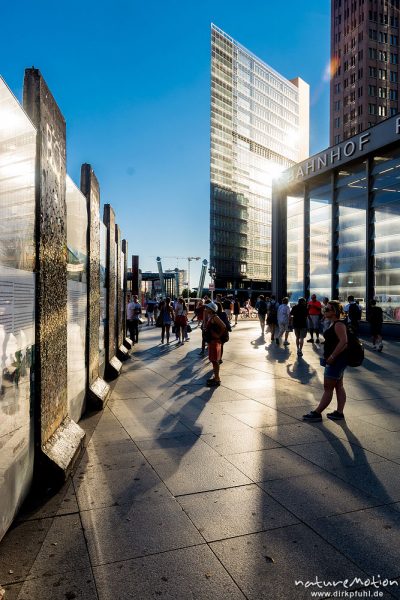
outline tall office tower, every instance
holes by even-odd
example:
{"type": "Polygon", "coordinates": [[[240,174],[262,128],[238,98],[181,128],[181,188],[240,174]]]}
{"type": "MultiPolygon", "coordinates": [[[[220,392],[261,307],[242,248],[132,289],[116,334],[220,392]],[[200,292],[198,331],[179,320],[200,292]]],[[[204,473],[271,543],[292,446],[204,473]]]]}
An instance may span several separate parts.
{"type": "Polygon", "coordinates": [[[272,178],[294,163],[308,156],[309,130],[309,86],[298,77],[290,82],[214,25],[211,25],[211,193],[210,222],[210,265],[215,269],[216,287],[230,290],[271,289],[271,198],[272,178]]]}
{"type": "Polygon", "coordinates": [[[399,90],[399,0],[331,0],[331,71],[330,100],[330,144],[334,145],[368,128],[398,112],[399,90]]]}

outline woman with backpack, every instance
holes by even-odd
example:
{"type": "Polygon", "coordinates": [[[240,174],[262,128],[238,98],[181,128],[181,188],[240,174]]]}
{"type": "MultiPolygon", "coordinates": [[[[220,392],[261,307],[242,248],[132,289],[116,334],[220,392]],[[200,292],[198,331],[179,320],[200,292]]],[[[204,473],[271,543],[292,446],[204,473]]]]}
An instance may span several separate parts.
{"type": "Polygon", "coordinates": [[[344,416],[343,412],[346,400],[346,393],[343,384],[343,375],[347,364],[347,350],[348,341],[346,324],[340,320],[343,312],[341,304],[337,300],[332,300],[327,303],[325,311],[325,318],[331,322],[330,326],[325,332],[324,357],[321,361],[321,365],[325,366],[324,377],[324,391],[318,407],[307,414],[303,416],[303,420],[314,422],[322,420],[322,413],[330,403],[332,399],[334,390],[336,391],[337,403],[337,409],[331,413],[327,413],[327,417],[332,420],[343,420],[344,416]]]}
{"type": "Polygon", "coordinates": [[[186,304],[183,298],[181,296],[176,303],[174,323],[175,328],[175,332],[177,336],[178,344],[179,345],[183,344],[185,340],[186,329],[187,325],[187,311],[186,304]]]}

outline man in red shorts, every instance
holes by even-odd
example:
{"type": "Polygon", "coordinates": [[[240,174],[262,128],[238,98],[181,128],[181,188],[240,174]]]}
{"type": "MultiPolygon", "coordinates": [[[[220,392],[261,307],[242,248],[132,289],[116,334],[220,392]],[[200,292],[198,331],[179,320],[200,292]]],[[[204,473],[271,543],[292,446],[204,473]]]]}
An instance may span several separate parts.
{"type": "Polygon", "coordinates": [[[204,336],[205,340],[208,344],[208,355],[213,367],[213,376],[207,380],[207,387],[218,387],[221,383],[219,372],[220,368],[221,352],[222,346],[221,337],[226,331],[226,326],[217,315],[217,306],[214,302],[210,302],[205,305],[205,320],[206,324],[204,332],[204,336]]]}
{"type": "Polygon", "coordinates": [[[313,335],[315,331],[316,337],[316,343],[320,344],[319,335],[320,322],[322,315],[321,311],[322,307],[321,303],[317,299],[316,294],[312,294],[311,299],[308,303],[308,315],[309,329],[311,338],[306,341],[309,343],[314,343],[314,339],[313,335]]]}

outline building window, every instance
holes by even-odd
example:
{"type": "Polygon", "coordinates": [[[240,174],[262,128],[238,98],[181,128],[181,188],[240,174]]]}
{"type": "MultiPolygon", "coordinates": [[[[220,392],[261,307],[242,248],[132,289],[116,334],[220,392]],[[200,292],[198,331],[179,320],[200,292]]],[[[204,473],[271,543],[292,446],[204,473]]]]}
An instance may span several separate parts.
{"type": "Polygon", "coordinates": [[[386,14],[380,13],[380,23],[384,25],[387,25],[388,23],[388,15],[386,14]]]}
{"type": "Polygon", "coordinates": [[[383,106],[379,105],[378,108],[378,115],[381,116],[387,116],[387,110],[386,106],[383,106]]]}
{"type": "Polygon", "coordinates": [[[398,54],[394,53],[390,53],[390,60],[391,64],[398,64],[398,54]]]}
{"type": "Polygon", "coordinates": [[[390,81],[393,82],[397,82],[398,80],[397,72],[393,71],[390,71],[390,81]]]}
{"type": "Polygon", "coordinates": [[[363,86],[360,86],[358,89],[358,98],[361,98],[363,95],[363,86]]]}
{"type": "Polygon", "coordinates": [[[382,43],[387,43],[388,39],[388,34],[385,32],[379,32],[379,41],[382,43]]]}
{"type": "Polygon", "coordinates": [[[369,54],[369,58],[375,60],[377,59],[377,50],[378,49],[369,47],[368,50],[369,54]]]}
{"type": "Polygon", "coordinates": [[[386,98],[387,96],[387,92],[386,88],[379,87],[378,90],[378,97],[381,98],[386,98]]]}
{"type": "Polygon", "coordinates": [[[394,16],[391,16],[390,19],[390,23],[391,27],[396,27],[397,29],[399,25],[399,21],[398,17],[394,16]]]}
{"type": "Polygon", "coordinates": [[[379,69],[378,74],[379,72],[379,79],[384,80],[386,80],[387,76],[387,72],[386,69],[379,69]]]}
{"type": "Polygon", "coordinates": [[[340,135],[336,135],[334,138],[334,143],[335,145],[339,143],[340,143],[340,135]]]}
{"type": "Polygon", "coordinates": [[[352,75],[351,73],[350,80],[350,84],[354,84],[356,81],[356,75],[354,72],[352,75]]]}
{"type": "Polygon", "coordinates": [[[335,128],[339,128],[340,126],[340,117],[338,117],[334,119],[334,126],[335,128]]]}
{"type": "Polygon", "coordinates": [[[380,61],[388,62],[387,61],[387,52],[385,51],[379,50],[378,55],[380,61]]]}
{"type": "Polygon", "coordinates": [[[396,46],[398,45],[398,36],[396,35],[392,35],[391,33],[390,38],[390,44],[396,46]]]}
{"type": "Polygon", "coordinates": [[[370,65],[369,70],[369,76],[371,77],[375,77],[376,79],[377,75],[377,68],[375,67],[371,67],[370,65]]]}
{"type": "Polygon", "coordinates": [[[360,105],[357,110],[358,112],[358,116],[361,116],[363,112],[363,107],[364,106],[360,105]]]}
{"type": "Polygon", "coordinates": [[[376,104],[371,104],[371,102],[368,106],[368,111],[370,115],[376,115],[377,113],[377,108],[376,104]]]}
{"type": "Polygon", "coordinates": [[[369,32],[369,39],[372,40],[377,40],[377,30],[375,29],[371,29],[370,27],[369,32]]]}
{"type": "Polygon", "coordinates": [[[368,88],[368,96],[375,97],[376,97],[376,93],[377,87],[374,85],[369,85],[368,88]]]}
{"type": "Polygon", "coordinates": [[[397,114],[397,108],[395,107],[391,107],[390,110],[390,116],[393,116],[397,114]]]}
{"type": "Polygon", "coordinates": [[[390,101],[391,100],[398,100],[398,91],[396,90],[391,89],[389,92],[390,101]]]}

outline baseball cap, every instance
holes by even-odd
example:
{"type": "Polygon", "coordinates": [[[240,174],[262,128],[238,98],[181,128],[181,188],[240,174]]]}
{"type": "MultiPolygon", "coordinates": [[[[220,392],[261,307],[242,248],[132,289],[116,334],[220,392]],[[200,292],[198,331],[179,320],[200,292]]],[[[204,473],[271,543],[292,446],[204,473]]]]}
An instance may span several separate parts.
{"type": "Polygon", "coordinates": [[[205,304],[205,308],[207,308],[213,311],[213,312],[217,312],[218,308],[216,304],[214,302],[210,302],[205,304]]]}

